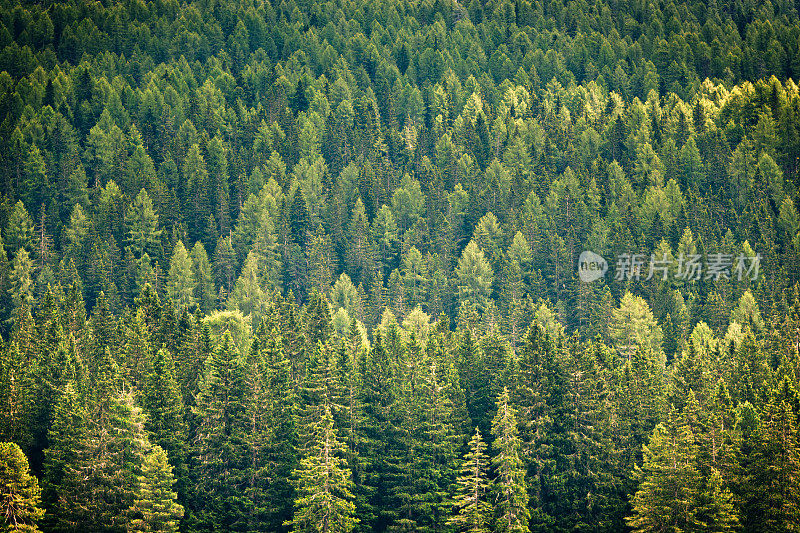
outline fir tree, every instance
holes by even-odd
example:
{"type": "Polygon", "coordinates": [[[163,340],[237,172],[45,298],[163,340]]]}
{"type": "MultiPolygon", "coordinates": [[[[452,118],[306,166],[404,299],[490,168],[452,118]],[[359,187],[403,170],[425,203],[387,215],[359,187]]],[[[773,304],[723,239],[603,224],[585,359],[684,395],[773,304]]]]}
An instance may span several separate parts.
{"type": "Polygon", "coordinates": [[[73,383],[68,383],[63,392],[55,403],[52,424],[48,431],[48,438],[49,446],[44,452],[43,476],[42,480],[43,494],[43,501],[48,511],[45,519],[50,528],[56,529],[55,525],[60,523],[62,509],[57,504],[65,474],[74,468],[79,460],[81,447],[86,445],[87,431],[87,424],[85,408],[81,405],[79,396],[73,383]]]}
{"type": "Polygon", "coordinates": [[[32,305],[33,301],[33,264],[27,251],[22,247],[17,250],[10,269],[9,278],[10,283],[9,292],[12,302],[15,308],[32,305]]]}
{"type": "Polygon", "coordinates": [[[2,520],[1,528],[3,532],[38,533],[37,523],[42,519],[44,512],[39,506],[41,500],[40,496],[41,492],[36,477],[30,473],[27,459],[17,444],[10,442],[1,442],[0,447],[0,516],[2,520]]]}
{"type": "Polygon", "coordinates": [[[176,243],[170,263],[169,273],[167,279],[166,290],[168,295],[179,308],[192,308],[196,302],[195,295],[196,283],[192,267],[192,261],[183,244],[180,240],[176,243]]]}
{"type": "Polygon", "coordinates": [[[492,422],[492,428],[494,457],[492,461],[496,476],[492,489],[492,496],[495,507],[494,530],[504,533],[527,533],[529,529],[528,524],[529,518],[527,485],[525,479],[525,471],[520,454],[521,441],[518,435],[516,411],[509,403],[508,389],[504,388],[497,400],[497,413],[492,422]]]}
{"type": "Polygon", "coordinates": [[[154,208],[152,200],[145,189],[141,189],[127,213],[125,219],[128,245],[136,259],[146,252],[152,257],[161,258],[161,245],[160,241],[161,231],[159,227],[158,215],[154,208]]]}
{"type": "Polygon", "coordinates": [[[194,296],[200,309],[205,313],[209,313],[214,307],[216,298],[212,270],[208,256],[202,242],[197,241],[190,252],[195,283],[196,281],[194,296]]]}
{"type": "Polygon", "coordinates": [[[636,472],[641,482],[637,491],[632,500],[633,514],[627,518],[628,523],[637,533],[670,529],[683,531],[700,530],[703,525],[699,520],[698,514],[699,510],[698,500],[702,486],[702,477],[696,466],[697,448],[696,439],[688,420],[672,411],[667,424],[658,424],[653,431],[649,442],[644,448],[644,456],[642,468],[637,467],[636,472]]]}
{"type": "Polygon", "coordinates": [[[251,475],[245,459],[248,455],[246,404],[247,394],[243,365],[230,333],[226,330],[217,347],[207,360],[193,411],[197,426],[193,449],[195,486],[192,521],[197,522],[193,527],[201,531],[212,531],[216,529],[235,530],[247,523],[248,502],[244,496],[251,475]]]}
{"type": "Polygon", "coordinates": [[[172,356],[166,349],[162,348],[154,356],[143,382],[141,402],[147,416],[145,427],[150,436],[150,441],[164,450],[168,456],[177,476],[176,487],[181,496],[185,496],[187,480],[186,452],[187,432],[183,400],[175,375],[175,368],[172,356]]]}
{"type": "Polygon", "coordinates": [[[291,523],[293,532],[350,533],[359,520],[355,517],[355,506],[353,502],[353,484],[350,471],[343,456],[345,451],[334,430],[330,407],[326,406],[324,413],[314,429],[314,441],[309,453],[301,462],[299,468],[293,473],[296,477],[295,487],[297,494],[295,501],[295,512],[291,523]]]}
{"type": "Polygon", "coordinates": [[[493,281],[493,270],[482,252],[473,239],[467,246],[458,262],[456,273],[458,277],[459,298],[463,302],[469,302],[481,309],[485,306],[490,295],[493,281]]]}
{"type": "Polygon", "coordinates": [[[165,451],[158,446],[154,446],[152,450],[145,458],[135,491],[134,502],[127,512],[131,519],[127,527],[128,533],[153,533],[157,532],[170,533],[177,533],[180,519],[183,515],[184,511],[183,507],[175,501],[178,494],[172,491],[175,479],[165,451]]]}
{"type": "Polygon", "coordinates": [[[448,524],[455,526],[460,531],[472,533],[488,533],[491,514],[488,500],[488,491],[489,485],[488,476],[489,458],[486,454],[486,446],[477,427],[476,432],[469,442],[469,449],[464,458],[458,478],[454,504],[458,512],[448,520],[448,524]]]}

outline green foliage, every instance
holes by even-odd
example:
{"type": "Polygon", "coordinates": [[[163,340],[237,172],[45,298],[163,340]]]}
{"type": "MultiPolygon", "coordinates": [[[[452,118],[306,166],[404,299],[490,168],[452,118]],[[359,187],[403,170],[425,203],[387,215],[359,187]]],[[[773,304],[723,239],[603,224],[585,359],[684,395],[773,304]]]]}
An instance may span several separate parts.
{"type": "Polygon", "coordinates": [[[488,533],[488,529],[490,504],[487,500],[488,492],[488,473],[489,459],[486,453],[486,445],[482,439],[479,429],[476,427],[476,432],[469,442],[469,449],[464,458],[459,476],[457,480],[457,489],[454,503],[458,511],[448,522],[462,531],[474,533],[488,533]]]}
{"type": "Polygon", "coordinates": [[[160,236],[162,231],[159,227],[158,217],[151,199],[146,190],[142,189],[136,197],[125,216],[127,242],[135,258],[139,258],[146,252],[152,257],[159,258],[161,254],[160,236]]]}
{"type": "Polygon", "coordinates": [[[300,466],[294,473],[297,480],[295,486],[296,493],[294,517],[291,522],[293,532],[350,533],[359,520],[355,516],[355,506],[353,502],[351,474],[343,457],[344,449],[335,432],[329,405],[313,430],[313,443],[308,455],[300,462],[300,466]]]}
{"type": "Polygon", "coordinates": [[[127,529],[131,532],[158,532],[171,533],[179,531],[178,527],[180,519],[183,515],[183,507],[175,501],[177,494],[171,490],[174,483],[172,468],[168,462],[166,453],[158,446],[154,446],[152,451],[145,457],[142,472],[139,477],[133,504],[127,513],[132,517],[127,529]]]}
{"type": "Polygon", "coordinates": [[[493,498],[496,503],[495,514],[495,530],[504,533],[527,533],[529,516],[527,487],[521,454],[521,441],[518,435],[516,415],[516,411],[509,403],[508,389],[504,388],[497,401],[497,414],[492,422],[493,447],[494,453],[493,464],[496,474],[493,490],[493,498]]]}
{"type": "Polygon", "coordinates": [[[192,266],[192,262],[186,249],[180,239],[176,245],[170,262],[170,266],[167,279],[166,288],[167,293],[175,305],[181,308],[188,308],[193,307],[196,302],[195,297],[196,283],[192,266]]]}
{"type": "MultiPolygon", "coordinates": [[[[798,522],[796,497],[800,251],[797,158],[800,153],[798,15],[792,3],[612,2],[343,2],[320,6],[294,0],[249,4],[188,2],[35,3],[7,0],[0,8],[0,439],[17,442],[42,480],[43,530],[288,531],[294,510],[301,529],[376,531],[519,530],[553,531],[688,530],[782,530],[798,522]],[[456,482],[472,428],[489,435],[504,386],[517,414],[518,436],[506,410],[490,450],[494,467],[456,482]],[[336,491],[328,492],[338,523],[320,521],[320,430],[336,437],[336,491]],[[577,277],[581,250],[594,251],[610,263],[604,277],[588,284],[577,277]],[[496,491],[467,505],[467,489],[485,482],[496,491]],[[663,257],[672,262],[666,277],[648,267],[663,257]],[[690,259],[703,268],[694,279],[685,272],[690,259]],[[622,253],[642,264],[626,273],[622,253]],[[717,275],[707,267],[716,261],[731,264],[717,275]]],[[[481,458],[479,439],[469,453],[481,458]]]]}
{"type": "Polygon", "coordinates": [[[18,445],[12,442],[2,442],[0,446],[0,512],[3,518],[0,530],[4,532],[26,532],[33,533],[41,531],[37,526],[45,511],[39,507],[41,491],[36,478],[30,473],[27,459],[18,445]]]}

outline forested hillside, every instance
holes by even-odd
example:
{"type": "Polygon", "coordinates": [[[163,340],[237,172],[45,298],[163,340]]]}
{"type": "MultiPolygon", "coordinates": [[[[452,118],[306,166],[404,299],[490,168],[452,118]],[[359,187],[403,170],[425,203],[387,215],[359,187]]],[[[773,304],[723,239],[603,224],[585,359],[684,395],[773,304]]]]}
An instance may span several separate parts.
{"type": "Polygon", "coordinates": [[[796,531],[800,524],[800,87],[800,25],[797,2],[688,0],[431,0],[41,1],[0,0],[0,522],[0,531],[89,532],[339,532],[796,531]]]}

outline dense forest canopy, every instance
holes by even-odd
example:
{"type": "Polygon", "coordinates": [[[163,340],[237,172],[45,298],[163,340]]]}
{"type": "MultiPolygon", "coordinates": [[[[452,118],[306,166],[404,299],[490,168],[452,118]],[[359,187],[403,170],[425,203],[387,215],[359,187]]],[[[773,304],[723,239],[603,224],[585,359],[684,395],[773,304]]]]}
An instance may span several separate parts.
{"type": "Polygon", "coordinates": [[[35,2],[0,0],[0,521],[0,531],[105,532],[273,532],[794,531],[800,523],[800,202],[800,23],[796,1],[514,0],[469,1],[154,0],[35,2]]]}

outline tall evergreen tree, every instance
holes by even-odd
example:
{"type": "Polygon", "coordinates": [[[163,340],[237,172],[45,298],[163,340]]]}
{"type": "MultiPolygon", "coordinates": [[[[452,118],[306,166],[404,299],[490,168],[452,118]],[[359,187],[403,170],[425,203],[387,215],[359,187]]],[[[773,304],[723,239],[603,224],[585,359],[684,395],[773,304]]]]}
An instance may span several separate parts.
{"type": "Polygon", "coordinates": [[[323,415],[314,430],[313,445],[308,455],[301,461],[300,466],[295,472],[296,482],[295,514],[291,522],[293,532],[350,533],[359,520],[355,515],[355,506],[352,493],[353,482],[344,457],[344,446],[338,439],[334,426],[330,406],[326,406],[323,415]]]}
{"type": "Polygon", "coordinates": [[[458,512],[447,521],[451,525],[457,527],[459,531],[474,533],[488,533],[491,514],[491,507],[487,500],[489,484],[488,478],[489,458],[486,452],[486,446],[477,427],[475,435],[470,439],[468,451],[464,457],[458,478],[454,504],[458,512]]]}
{"type": "Polygon", "coordinates": [[[36,477],[30,473],[27,459],[17,444],[10,442],[1,442],[0,447],[0,516],[2,516],[2,530],[9,533],[14,532],[39,533],[38,524],[45,512],[39,506],[41,500],[40,496],[41,492],[36,477]]]}
{"type": "Polygon", "coordinates": [[[206,361],[193,411],[197,426],[193,446],[193,473],[196,484],[190,522],[198,531],[236,531],[246,526],[249,504],[245,495],[252,474],[246,461],[248,451],[246,406],[247,394],[243,364],[229,332],[225,331],[216,348],[206,361]]]}
{"type": "Polygon", "coordinates": [[[530,530],[528,524],[529,518],[527,485],[525,479],[525,470],[521,457],[521,441],[518,435],[516,411],[510,404],[508,389],[504,388],[497,400],[497,413],[492,422],[492,428],[494,457],[492,462],[496,475],[492,490],[492,495],[495,505],[494,530],[503,533],[526,533],[530,530]]]}
{"type": "Polygon", "coordinates": [[[146,189],[141,189],[125,216],[126,232],[128,245],[135,258],[140,258],[144,252],[157,259],[162,256],[160,236],[162,231],[159,227],[159,220],[152,201],[146,189]]]}
{"type": "Polygon", "coordinates": [[[168,295],[179,308],[192,308],[196,302],[195,296],[196,282],[192,266],[192,260],[183,244],[180,240],[176,243],[170,263],[169,273],[167,278],[166,289],[168,295]]]}
{"type": "Polygon", "coordinates": [[[127,527],[127,531],[131,533],[153,533],[157,532],[170,533],[177,533],[180,519],[183,515],[183,507],[175,501],[177,494],[171,490],[175,480],[165,451],[158,446],[154,446],[152,450],[145,458],[138,480],[133,503],[126,513],[130,516],[130,522],[127,527]]]}
{"type": "Polygon", "coordinates": [[[658,424],[653,431],[649,443],[644,448],[644,458],[642,467],[635,470],[641,482],[638,490],[632,499],[633,513],[627,520],[634,531],[644,532],[668,529],[685,531],[702,530],[703,525],[699,520],[698,500],[702,487],[702,477],[696,465],[697,451],[696,438],[686,417],[677,415],[673,409],[666,424],[658,424]]]}

